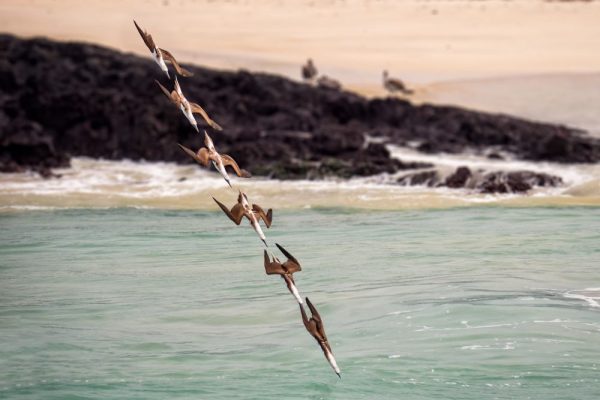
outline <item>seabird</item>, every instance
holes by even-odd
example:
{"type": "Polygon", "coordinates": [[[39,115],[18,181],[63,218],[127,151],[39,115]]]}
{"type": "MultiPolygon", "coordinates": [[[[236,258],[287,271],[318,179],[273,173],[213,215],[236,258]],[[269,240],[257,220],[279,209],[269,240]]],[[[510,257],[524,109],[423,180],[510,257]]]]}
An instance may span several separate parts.
{"type": "Polygon", "coordinates": [[[312,82],[317,75],[318,71],[313,62],[311,58],[309,58],[306,64],[302,66],[301,70],[303,79],[308,82],[312,82]]]}
{"type": "Polygon", "coordinates": [[[177,145],[201,165],[208,167],[211,161],[214,167],[224,178],[231,188],[232,187],[229,176],[225,167],[228,166],[232,167],[235,172],[239,177],[250,178],[251,174],[247,171],[243,169],[240,169],[238,165],[233,158],[226,154],[219,154],[215,148],[212,140],[205,130],[205,140],[204,142],[206,147],[201,148],[195,153],[190,149],[180,144],[177,145]]]}
{"type": "Polygon", "coordinates": [[[414,93],[414,91],[407,88],[405,84],[399,79],[390,78],[387,70],[383,70],[383,85],[385,89],[391,93],[400,92],[406,95],[410,95],[414,93]]]}
{"type": "Polygon", "coordinates": [[[222,130],[221,126],[211,119],[202,107],[198,104],[189,102],[183,94],[176,76],[175,79],[175,90],[170,92],[159,82],[155,80],[163,92],[182,112],[198,133],[199,131],[196,120],[193,114],[200,114],[209,126],[218,131],[222,130]]]}
{"type": "Polygon", "coordinates": [[[236,225],[240,225],[241,221],[244,216],[248,219],[250,223],[267,248],[268,246],[265,236],[259,224],[259,219],[263,220],[267,228],[270,228],[272,220],[272,209],[268,209],[267,213],[257,204],[250,205],[246,194],[240,191],[239,190],[238,201],[230,210],[224,205],[213,197],[213,199],[223,211],[236,225]]]}
{"type": "Polygon", "coordinates": [[[328,75],[323,75],[317,79],[317,83],[318,87],[326,88],[336,90],[340,90],[342,87],[339,81],[336,80],[327,76],[328,75]]]}
{"type": "Polygon", "coordinates": [[[341,373],[334,357],[325,332],[322,319],[316,309],[307,297],[306,302],[311,311],[312,315],[309,320],[302,305],[299,305],[304,325],[309,333],[316,339],[324,354],[329,363],[340,379],[341,377],[341,373]]]}
{"type": "Polygon", "coordinates": [[[165,59],[171,63],[174,67],[177,73],[185,77],[193,76],[193,73],[181,67],[171,53],[164,49],[158,48],[155,44],[151,35],[145,31],[142,30],[134,19],[134,23],[138,31],[144,42],[151,52],[154,60],[159,66],[164,73],[170,78],[167,66],[165,62],[165,59]]]}
{"type": "Polygon", "coordinates": [[[283,254],[288,258],[283,264],[274,255],[272,261],[265,249],[264,251],[264,265],[266,274],[271,275],[276,274],[281,275],[285,282],[289,291],[294,295],[299,304],[304,304],[295,285],[293,277],[293,273],[301,271],[301,266],[297,259],[295,258],[281,246],[276,243],[276,245],[283,254]]]}

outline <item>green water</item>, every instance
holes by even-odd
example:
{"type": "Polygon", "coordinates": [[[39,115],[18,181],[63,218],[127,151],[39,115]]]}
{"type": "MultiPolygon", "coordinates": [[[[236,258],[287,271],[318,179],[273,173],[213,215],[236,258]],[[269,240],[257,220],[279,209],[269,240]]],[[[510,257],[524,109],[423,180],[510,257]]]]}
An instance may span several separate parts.
{"type": "Polygon", "coordinates": [[[305,210],[276,213],[273,227],[265,232],[271,242],[279,242],[300,260],[304,270],[295,276],[300,291],[318,306],[343,377],[338,379],[301,323],[297,305],[280,278],[263,274],[261,242],[247,225],[237,227],[219,213],[124,209],[0,213],[0,399],[446,399],[595,399],[600,397],[600,309],[594,299],[600,289],[600,208],[486,208],[430,211],[379,212],[335,210],[305,210]]]}

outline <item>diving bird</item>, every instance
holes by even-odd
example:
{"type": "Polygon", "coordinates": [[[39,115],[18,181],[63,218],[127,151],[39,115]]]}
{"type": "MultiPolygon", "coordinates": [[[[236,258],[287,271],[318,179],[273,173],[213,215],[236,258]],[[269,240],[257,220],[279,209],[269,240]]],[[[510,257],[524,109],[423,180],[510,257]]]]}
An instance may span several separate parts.
{"type": "Polygon", "coordinates": [[[268,246],[265,236],[259,224],[259,219],[263,220],[267,228],[270,228],[272,221],[272,209],[268,209],[267,213],[257,204],[250,205],[246,194],[240,191],[239,190],[238,201],[230,210],[228,208],[213,197],[213,199],[223,211],[236,225],[240,225],[241,221],[244,216],[248,219],[251,225],[265,245],[267,248],[268,246]]]}
{"type": "Polygon", "coordinates": [[[386,90],[391,93],[400,92],[406,95],[410,95],[414,93],[414,91],[407,88],[405,84],[399,79],[390,78],[387,70],[383,70],[383,85],[386,90]]]}
{"type": "Polygon", "coordinates": [[[288,258],[283,264],[274,255],[272,261],[265,249],[264,251],[264,266],[267,275],[279,274],[284,280],[288,289],[293,295],[295,297],[299,304],[304,304],[295,285],[293,277],[293,273],[301,271],[301,266],[297,259],[296,259],[280,245],[276,243],[276,245],[283,254],[288,258]]]}
{"type": "Polygon", "coordinates": [[[217,124],[214,120],[212,120],[201,106],[195,103],[190,103],[183,94],[176,76],[175,79],[175,90],[169,92],[161,83],[156,80],[155,81],[159,86],[163,92],[182,112],[198,133],[199,131],[196,120],[193,114],[200,114],[209,126],[218,131],[222,130],[221,126],[217,124]]]}
{"type": "Polygon", "coordinates": [[[318,312],[308,298],[306,298],[306,302],[311,311],[312,316],[309,320],[302,305],[299,305],[304,325],[309,333],[316,339],[324,354],[329,363],[340,379],[341,377],[341,373],[334,357],[326,335],[324,329],[323,322],[318,312]]]}
{"type": "Polygon", "coordinates": [[[205,130],[205,140],[204,142],[206,147],[201,148],[195,153],[190,149],[180,144],[178,144],[180,148],[201,165],[208,167],[210,161],[214,167],[223,177],[230,187],[232,188],[226,166],[230,166],[239,177],[250,178],[251,174],[247,171],[243,169],[240,169],[238,165],[233,158],[226,154],[219,154],[215,148],[212,140],[205,130]]]}
{"type": "Polygon", "coordinates": [[[174,67],[177,73],[185,77],[193,76],[193,73],[181,67],[171,53],[164,49],[158,48],[155,44],[151,35],[145,31],[141,29],[134,19],[134,23],[138,31],[144,42],[152,54],[154,61],[158,64],[162,71],[166,73],[167,77],[171,78],[170,77],[168,69],[165,60],[170,62],[174,67]]]}
{"type": "Polygon", "coordinates": [[[308,82],[312,82],[317,75],[318,71],[313,62],[311,58],[309,58],[306,64],[302,66],[301,71],[303,79],[308,82]]]}

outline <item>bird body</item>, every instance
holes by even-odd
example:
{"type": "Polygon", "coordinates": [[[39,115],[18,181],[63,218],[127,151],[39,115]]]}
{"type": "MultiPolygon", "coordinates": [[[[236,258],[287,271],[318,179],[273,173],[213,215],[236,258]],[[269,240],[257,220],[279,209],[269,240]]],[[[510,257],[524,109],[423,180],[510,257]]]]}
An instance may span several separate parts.
{"type": "Polygon", "coordinates": [[[343,87],[342,86],[340,82],[326,75],[323,75],[317,79],[317,83],[318,87],[330,89],[335,90],[339,90],[343,87]]]}
{"type": "Polygon", "coordinates": [[[299,304],[304,304],[301,297],[294,282],[293,273],[301,271],[301,267],[298,261],[280,245],[276,243],[276,245],[285,256],[286,254],[287,260],[282,264],[274,255],[272,261],[266,251],[264,249],[264,262],[265,270],[268,275],[276,274],[280,275],[285,282],[288,289],[296,299],[299,304]]]}
{"type": "Polygon", "coordinates": [[[151,35],[145,31],[141,29],[134,19],[134,23],[138,31],[144,42],[150,51],[152,55],[154,60],[158,65],[163,72],[170,78],[169,72],[166,63],[167,60],[172,64],[178,74],[186,77],[193,76],[193,73],[181,67],[172,54],[166,50],[161,48],[157,47],[151,35]]]}
{"type": "Polygon", "coordinates": [[[230,178],[225,166],[231,166],[239,178],[240,177],[247,178],[251,177],[250,173],[244,169],[240,169],[238,165],[233,158],[226,154],[221,154],[217,152],[212,140],[205,130],[205,147],[200,148],[197,152],[195,152],[188,148],[180,144],[178,144],[180,148],[201,165],[208,167],[210,162],[214,167],[223,177],[231,188],[230,178]]]}
{"type": "Polygon", "coordinates": [[[325,332],[323,322],[317,310],[307,297],[306,302],[310,310],[312,315],[310,319],[307,316],[301,304],[300,309],[304,325],[307,330],[315,339],[317,341],[323,352],[325,357],[337,375],[341,378],[341,372],[334,357],[325,332]]]}
{"type": "Polygon", "coordinates": [[[305,81],[312,82],[316,77],[318,73],[318,71],[313,62],[309,57],[306,64],[302,66],[301,70],[302,76],[305,81]]]}
{"type": "Polygon", "coordinates": [[[268,247],[265,236],[259,223],[260,219],[262,219],[268,229],[271,225],[272,221],[272,209],[268,209],[266,213],[264,211],[259,205],[255,204],[250,205],[246,194],[240,191],[238,197],[238,202],[229,210],[225,205],[221,203],[213,197],[213,199],[219,206],[222,210],[236,225],[240,224],[243,217],[246,217],[255,231],[266,246],[268,247]]]}
{"type": "Polygon", "coordinates": [[[387,70],[383,70],[383,85],[385,89],[389,92],[393,94],[393,93],[400,92],[406,95],[414,94],[413,90],[407,88],[405,84],[399,79],[390,78],[387,70]]]}
{"type": "Polygon", "coordinates": [[[222,130],[221,126],[211,119],[201,106],[195,103],[189,102],[183,93],[176,77],[174,82],[175,90],[169,92],[159,81],[155,81],[159,86],[163,92],[182,112],[191,125],[199,132],[196,119],[193,114],[200,114],[208,125],[214,129],[220,131],[222,130]]]}

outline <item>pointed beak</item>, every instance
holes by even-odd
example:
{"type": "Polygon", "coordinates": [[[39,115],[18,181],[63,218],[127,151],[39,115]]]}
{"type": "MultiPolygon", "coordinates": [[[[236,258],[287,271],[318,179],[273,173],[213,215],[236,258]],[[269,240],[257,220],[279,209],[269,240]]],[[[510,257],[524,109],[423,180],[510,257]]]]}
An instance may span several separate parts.
{"type": "Polygon", "coordinates": [[[232,187],[232,186],[229,180],[226,180],[226,181],[228,184],[231,189],[232,187]]]}
{"type": "Polygon", "coordinates": [[[336,372],[337,375],[340,380],[341,378],[341,373],[336,372]]]}
{"type": "Polygon", "coordinates": [[[199,130],[198,126],[197,125],[193,125],[195,129],[198,133],[200,133],[199,130]]]}
{"type": "Polygon", "coordinates": [[[267,248],[269,247],[266,241],[267,240],[261,239],[264,244],[267,248]]]}

